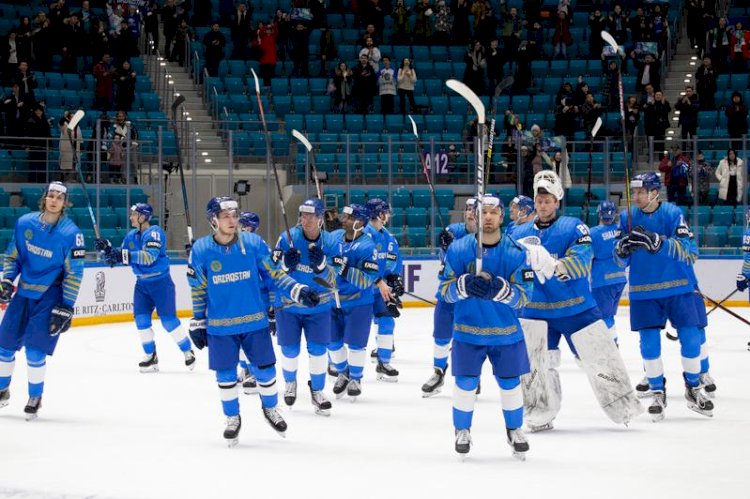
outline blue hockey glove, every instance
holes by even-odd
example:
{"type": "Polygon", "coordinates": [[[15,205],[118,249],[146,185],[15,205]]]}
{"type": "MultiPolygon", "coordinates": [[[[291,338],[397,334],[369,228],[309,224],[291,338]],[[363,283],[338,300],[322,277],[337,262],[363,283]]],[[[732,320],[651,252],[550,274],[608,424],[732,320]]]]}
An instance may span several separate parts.
{"type": "Polygon", "coordinates": [[[626,259],[629,258],[633,251],[633,248],[628,236],[626,235],[618,241],[615,247],[615,252],[618,257],[622,259],[626,259]]]}
{"type": "Polygon", "coordinates": [[[653,254],[657,253],[661,248],[663,241],[659,235],[640,226],[636,226],[631,231],[628,237],[631,244],[636,247],[641,247],[653,254]]]}
{"type": "Polygon", "coordinates": [[[459,295],[465,298],[484,298],[489,291],[490,284],[489,280],[477,275],[468,273],[460,276],[457,283],[459,295]]]}
{"type": "Polygon", "coordinates": [[[13,283],[10,280],[4,279],[0,283],[0,304],[5,304],[9,303],[15,290],[13,283]]]}
{"type": "Polygon", "coordinates": [[[194,346],[200,350],[207,346],[207,337],[206,320],[202,319],[192,318],[189,325],[189,334],[194,346]]]}
{"type": "Polygon", "coordinates": [[[312,289],[308,286],[300,284],[296,284],[292,289],[291,293],[290,293],[292,300],[307,307],[314,307],[320,302],[320,298],[317,292],[312,289]]]}
{"type": "Polygon", "coordinates": [[[272,336],[276,336],[277,328],[276,330],[277,322],[276,324],[275,310],[273,307],[269,307],[267,314],[268,318],[269,328],[269,330],[272,336]]]}
{"type": "Polygon", "coordinates": [[[738,290],[738,291],[743,292],[748,289],[749,284],[748,280],[747,276],[746,278],[743,274],[738,274],[736,278],[736,286],[738,290]]]}
{"type": "Polygon", "coordinates": [[[324,271],[327,264],[326,257],[321,247],[314,244],[315,243],[310,243],[308,250],[310,264],[313,269],[315,273],[320,273],[324,271]]]}
{"type": "Polygon", "coordinates": [[[283,258],[282,269],[287,272],[292,272],[295,270],[301,259],[301,254],[299,250],[295,248],[290,248],[284,253],[283,258]]]}
{"type": "Polygon", "coordinates": [[[443,251],[447,251],[448,248],[454,239],[454,234],[446,229],[442,229],[444,230],[439,234],[439,242],[440,246],[443,251]]]}
{"type": "Polygon", "coordinates": [[[494,301],[504,303],[508,303],[512,297],[513,291],[509,282],[504,277],[493,277],[490,281],[489,291],[485,298],[494,301]]]}
{"type": "Polygon", "coordinates": [[[111,242],[107,239],[103,239],[99,238],[101,239],[96,239],[95,244],[95,250],[99,252],[103,252],[105,253],[109,251],[107,250],[111,251],[112,246],[111,242]]]}
{"type": "Polygon", "coordinates": [[[73,310],[65,305],[57,305],[51,310],[50,319],[50,336],[56,336],[67,331],[70,327],[73,314],[73,310]]]}
{"type": "Polygon", "coordinates": [[[394,294],[399,297],[404,295],[405,291],[403,280],[399,274],[391,274],[386,277],[386,283],[391,289],[394,294]]]}

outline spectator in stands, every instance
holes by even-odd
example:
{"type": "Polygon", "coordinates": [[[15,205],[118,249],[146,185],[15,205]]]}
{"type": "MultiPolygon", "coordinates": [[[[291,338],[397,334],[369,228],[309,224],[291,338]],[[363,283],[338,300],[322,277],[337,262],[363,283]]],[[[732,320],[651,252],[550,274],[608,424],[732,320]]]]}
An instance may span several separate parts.
{"type": "Polygon", "coordinates": [[[621,4],[615,4],[612,12],[608,17],[608,30],[619,45],[624,45],[628,39],[627,28],[628,30],[628,17],[623,11],[621,4]]]}
{"type": "Polygon", "coordinates": [[[469,18],[471,12],[468,0],[456,0],[452,3],[453,25],[451,35],[452,44],[463,45],[468,44],[472,36],[469,18]]]}
{"type": "Polygon", "coordinates": [[[414,8],[415,20],[413,32],[414,34],[413,42],[416,44],[428,44],[431,39],[433,30],[432,23],[433,10],[429,0],[418,0],[414,8]]]}
{"type": "Polygon", "coordinates": [[[276,39],[278,35],[277,25],[274,23],[265,25],[261,23],[257,31],[256,44],[260,51],[260,75],[263,79],[264,86],[271,86],[271,79],[275,77],[275,68],[277,61],[277,46],[276,39]]]}
{"type": "Polygon", "coordinates": [[[334,86],[334,104],[337,111],[343,113],[347,113],[347,108],[351,98],[353,76],[353,72],[347,66],[345,62],[340,62],[336,70],[333,78],[334,86]]]}
{"type": "Polygon", "coordinates": [[[51,137],[50,124],[44,113],[44,107],[38,104],[34,106],[32,114],[25,124],[25,131],[24,133],[27,138],[27,145],[29,152],[29,167],[30,173],[28,181],[32,183],[47,183],[46,175],[47,161],[49,153],[49,140],[51,137]]]}
{"type": "Polygon", "coordinates": [[[743,101],[743,95],[739,92],[735,91],[732,95],[732,100],[729,106],[726,107],[725,114],[727,117],[727,127],[730,138],[734,139],[731,143],[732,149],[737,150],[742,149],[742,136],[748,133],[748,109],[743,101]]]}
{"type": "Polygon", "coordinates": [[[298,22],[292,26],[289,38],[291,50],[291,58],[293,62],[293,66],[291,74],[292,77],[301,77],[305,78],[309,77],[309,70],[308,66],[309,60],[309,48],[310,32],[303,22],[298,22]]]}
{"type": "Polygon", "coordinates": [[[320,39],[320,69],[319,76],[323,77],[329,75],[329,70],[328,65],[330,61],[335,61],[338,56],[337,49],[335,43],[333,32],[326,24],[320,27],[321,34],[320,39]]]}
{"type": "Polygon", "coordinates": [[[666,134],[666,130],[670,127],[669,118],[671,110],[671,106],[661,91],[656,91],[654,95],[654,100],[653,104],[647,102],[642,106],[644,114],[644,119],[646,135],[654,138],[654,149],[660,158],[664,151],[664,139],[666,134]]]}
{"type": "Polygon", "coordinates": [[[193,39],[193,34],[185,18],[182,18],[175,37],[175,48],[173,53],[173,57],[180,66],[184,66],[187,55],[186,50],[188,47],[189,41],[193,39]]]}
{"type": "Polygon", "coordinates": [[[687,193],[688,175],[688,168],[689,162],[682,154],[677,144],[673,144],[672,149],[672,157],[666,154],[662,156],[659,165],[659,169],[664,179],[664,183],[667,188],[667,196],[669,202],[679,203],[683,200],[687,193]]]}
{"type": "Polygon", "coordinates": [[[661,82],[661,71],[660,73],[661,64],[659,61],[655,60],[653,54],[646,54],[643,61],[642,61],[636,57],[636,52],[632,50],[631,54],[635,67],[638,69],[638,73],[636,81],[636,89],[639,91],[643,91],[646,85],[651,84],[654,88],[655,91],[659,91],[661,82]]]}
{"type": "Polygon", "coordinates": [[[342,224],[339,218],[339,214],[338,207],[334,206],[325,210],[325,231],[332,232],[341,228],[342,228],[342,224]]]}
{"type": "Polygon", "coordinates": [[[0,54],[0,58],[4,63],[2,74],[2,83],[4,86],[9,84],[15,71],[18,66],[19,61],[18,56],[17,34],[15,29],[12,29],[8,35],[7,39],[3,39],[2,46],[2,51],[0,54]]]}
{"type": "Polygon", "coordinates": [[[731,33],[730,40],[731,51],[730,49],[730,57],[732,61],[732,73],[747,73],[747,60],[750,59],[750,31],[744,30],[741,21],[736,21],[735,28],[731,33]]]}
{"type": "Polygon", "coordinates": [[[599,33],[607,28],[609,22],[608,18],[603,15],[600,8],[596,8],[589,17],[588,22],[590,36],[589,37],[589,58],[596,58],[601,55],[603,48],[603,41],[599,33]]]}
{"type": "Polygon", "coordinates": [[[716,108],[714,95],[717,91],[716,74],[711,62],[711,58],[707,56],[703,58],[703,63],[698,69],[695,74],[697,85],[697,91],[700,98],[700,105],[702,110],[713,110],[716,108]]]}
{"type": "Polygon", "coordinates": [[[666,12],[668,9],[668,4],[665,8],[666,11],[662,12],[661,5],[657,4],[652,5],[651,19],[652,33],[651,37],[652,41],[656,41],[658,44],[658,49],[657,58],[660,58],[663,54],[667,44],[668,40],[669,29],[667,21],[666,12]]]}
{"type": "Polygon", "coordinates": [[[68,182],[75,179],[75,175],[76,161],[79,157],[81,146],[83,141],[80,128],[78,125],[72,130],[67,126],[72,118],[72,113],[67,111],[59,122],[59,166],[60,172],[59,181],[68,182]]]}
{"type": "Polygon", "coordinates": [[[521,158],[522,180],[522,194],[533,198],[533,179],[535,174],[534,157],[528,146],[524,145],[521,148],[521,158]]]}
{"type": "Polygon", "coordinates": [[[13,83],[11,87],[11,93],[6,95],[3,101],[3,107],[5,119],[5,135],[12,137],[17,137],[22,136],[24,125],[28,118],[29,114],[29,110],[33,103],[28,101],[28,98],[24,98],[17,83],[13,83]]]}
{"type": "MultiPolygon", "coordinates": [[[[127,21],[123,20],[120,23],[120,28],[111,41],[112,56],[118,63],[131,58],[139,56],[138,40],[128,28],[127,21]]],[[[174,60],[175,49],[173,49],[171,60],[174,60]]]]}
{"type": "Polygon", "coordinates": [[[52,61],[54,44],[53,41],[55,38],[51,28],[49,20],[44,12],[39,12],[33,24],[33,47],[35,67],[38,71],[52,71],[52,61]]]}
{"type": "Polygon", "coordinates": [[[214,77],[218,76],[219,65],[224,56],[224,49],[226,45],[226,39],[223,33],[219,30],[219,26],[218,22],[213,22],[211,26],[211,30],[205,34],[202,42],[205,48],[205,66],[210,76],[214,77]]]}
{"type": "Polygon", "coordinates": [[[727,156],[720,161],[715,173],[716,178],[719,180],[719,192],[718,196],[723,204],[736,207],[742,200],[742,192],[744,169],[744,162],[737,155],[736,150],[732,148],[727,151],[727,156]]]}
{"type": "Polygon", "coordinates": [[[150,52],[153,56],[158,49],[159,43],[159,20],[158,16],[159,12],[159,6],[156,0],[149,0],[148,5],[144,8],[145,12],[144,21],[144,30],[146,37],[148,46],[151,47],[150,52]],[[148,43],[152,41],[152,46],[148,43]]]}
{"type": "Polygon", "coordinates": [[[688,173],[693,187],[693,193],[698,193],[699,204],[704,205],[709,205],[709,193],[710,189],[711,175],[713,172],[713,167],[705,161],[703,150],[698,150],[695,163],[691,165],[688,173]],[[693,182],[693,168],[697,169],[698,188],[696,188],[693,182]]]}
{"type": "Polygon", "coordinates": [[[645,103],[653,104],[655,101],[655,94],[654,87],[650,84],[645,87],[641,100],[641,108],[645,103]]]}
{"type": "Polygon", "coordinates": [[[563,97],[560,104],[556,105],[555,118],[555,134],[565,136],[567,141],[573,141],[576,128],[576,118],[578,114],[578,107],[574,105],[574,103],[571,97],[563,97]]]}
{"type": "Polygon", "coordinates": [[[365,56],[375,72],[379,71],[379,64],[381,57],[381,53],[378,47],[374,45],[374,40],[368,36],[365,40],[365,44],[363,48],[359,51],[359,57],[365,56]]]}
{"type": "Polygon", "coordinates": [[[595,101],[594,95],[592,93],[588,93],[584,102],[579,108],[585,131],[587,135],[590,135],[597,118],[601,117],[602,113],[601,104],[595,101]]]}
{"type": "Polygon", "coordinates": [[[436,4],[435,21],[433,37],[433,43],[436,45],[447,45],[451,44],[451,34],[453,26],[450,9],[444,0],[439,0],[436,4]]]}
{"type": "Polygon", "coordinates": [[[543,53],[542,48],[544,44],[544,30],[539,22],[535,22],[533,23],[527,23],[526,28],[527,56],[529,60],[537,60],[541,57],[547,57],[543,53]]]}
{"type": "Polygon", "coordinates": [[[359,63],[352,71],[352,77],[353,81],[352,90],[352,97],[356,107],[357,112],[364,115],[368,113],[372,106],[374,96],[377,91],[377,81],[376,74],[365,55],[359,56],[359,63]]]}
{"type": "MultiPolygon", "coordinates": [[[[233,47],[231,58],[238,59],[247,60],[248,56],[248,47],[250,31],[250,26],[252,14],[249,12],[245,3],[240,3],[238,6],[231,22],[231,36],[233,47]]],[[[196,13],[193,20],[198,16],[198,4],[196,4],[196,13]]],[[[206,2],[210,7],[210,1],[204,0],[200,0],[206,2]]]]}
{"type": "Polygon", "coordinates": [[[586,102],[587,96],[590,92],[590,88],[587,82],[583,78],[582,76],[578,76],[578,80],[575,93],[574,98],[576,105],[580,107],[586,102]]]}
{"type": "Polygon", "coordinates": [[[699,97],[694,91],[692,86],[685,87],[685,95],[681,97],[675,106],[676,110],[680,111],[679,122],[681,129],[682,146],[683,150],[689,150],[689,144],[688,139],[695,138],[697,132],[698,122],[698,113],[700,108],[699,97]]]}
{"type": "Polygon", "coordinates": [[[496,37],[497,29],[497,21],[491,9],[486,9],[481,13],[479,21],[475,29],[474,34],[475,39],[479,40],[483,46],[488,46],[491,40],[496,37]]]}
{"type": "Polygon", "coordinates": [[[394,70],[390,64],[390,58],[384,55],[383,59],[384,67],[377,72],[380,99],[381,101],[381,111],[383,115],[393,114],[394,112],[395,97],[397,93],[396,84],[396,75],[394,70]]]}
{"type": "Polygon", "coordinates": [[[602,102],[606,110],[612,112],[619,110],[619,72],[616,60],[610,59],[606,70],[602,76],[602,102]]]}
{"type": "Polygon", "coordinates": [[[99,63],[95,66],[93,71],[96,83],[95,90],[95,97],[94,108],[100,110],[106,111],[110,110],[112,106],[113,88],[113,80],[115,71],[111,63],[111,59],[109,53],[104,53],[99,63]]]}
{"type": "Polygon", "coordinates": [[[495,35],[490,42],[490,44],[485,53],[486,57],[486,65],[488,84],[487,88],[488,94],[494,100],[495,90],[500,81],[503,77],[503,72],[504,58],[502,53],[498,46],[498,40],[495,35]]]}
{"type": "Polygon", "coordinates": [[[714,64],[718,73],[723,73],[728,71],[727,63],[729,56],[731,44],[731,35],[728,27],[726,18],[720,18],[717,26],[709,30],[707,40],[707,52],[714,64]]]}
{"type": "Polygon", "coordinates": [[[414,113],[417,107],[414,95],[414,90],[417,79],[416,71],[410,60],[404,57],[397,73],[397,81],[400,110],[402,115],[406,115],[406,99],[409,99],[410,113],[414,113]]]}
{"type": "Polygon", "coordinates": [[[462,81],[478,95],[484,94],[485,88],[485,75],[486,61],[484,48],[479,40],[475,40],[464,56],[464,61],[466,65],[462,81]]]}
{"type": "Polygon", "coordinates": [[[563,104],[563,98],[570,98],[570,104],[574,103],[575,99],[575,94],[571,82],[565,81],[561,86],[556,95],[555,101],[555,105],[559,105],[563,104]]]}
{"type": "Polygon", "coordinates": [[[543,169],[551,169],[558,175],[561,180],[562,186],[566,191],[572,186],[572,181],[568,165],[569,157],[566,150],[556,151],[550,159],[550,163],[543,163],[543,169]]]}
{"type": "Polygon", "coordinates": [[[136,73],[132,68],[130,62],[126,60],[120,66],[115,73],[114,77],[114,81],[116,88],[116,109],[127,111],[131,110],[135,97],[136,73]]]}
{"type": "MultiPolygon", "coordinates": [[[[127,115],[124,111],[118,110],[115,119],[114,125],[112,131],[112,141],[109,153],[109,169],[112,176],[111,178],[113,183],[126,183],[126,175],[128,156],[127,152],[129,147],[132,155],[135,144],[134,142],[137,137],[136,133],[132,125],[127,119],[127,115]]],[[[134,157],[131,156],[130,161],[131,175],[136,175],[132,165],[137,164],[134,157]]]]}
{"type": "Polygon", "coordinates": [[[172,46],[179,24],[180,18],[180,14],[174,0],[166,0],[166,2],[160,13],[161,21],[163,25],[163,32],[165,40],[165,44],[164,55],[168,60],[172,60],[172,46]]]}
{"type": "Polygon", "coordinates": [[[17,67],[13,81],[19,85],[19,90],[23,98],[33,103],[36,102],[35,96],[35,92],[34,92],[38,85],[36,77],[29,69],[28,61],[20,61],[17,67]]]}
{"type": "Polygon", "coordinates": [[[531,63],[535,58],[536,49],[533,42],[523,40],[518,47],[518,51],[514,59],[516,63],[516,68],[514,76],[514,80],[513,91],[517,93],[528,93],[529,89],[534,85],[533,76],[531,68],[531,63]]]}
{"type": "MultiPolygon", "coordinates": [[[[410,43],[411,39],[411,25],[409,21],[409,18],[412,14],[411,8],[406,5],[404,0],[397,0],[396,6],[391,14],[391,18],[393,19],[392,32],[392,43],[401,45],[410,43]]],[[[467,0],[459,0],[465,2],[467,0]]]]}
{"type": "Polygon", "coordinates": [[[286,61],[287,55],[287,48],[289,39],[290,27],[290,17],[288,13],[284,13],[281,9],[277,9],[273,22],[278,36],[275,38],[277,59],[282,61],[286,61]]]}
{"type": "Polygon", "coordinates": [[[16,41],[17,57],[19,61],[25,60],[31,62],[33,58],[32,47],[33,28],[30,17],[26,16],[21,17],[19,26],[15,29],[16,37],[16,41]]]}
{"type": "Polygon", "coordinates": [[[378,46],[382,45],[382,37],[376,29],[373,23],[368,24],[362,37],[358,40],[358,44],[363,47],[367,45],[367,38],[371,38],[373,41],[373,45],[378,46]]]}
{"type": "Polygon", "coordinates": [[[709,3],[704,0],[688,0],[685,2],[686,14],[686,31],[691,48],[698,49],[700,44],[704,40],[705,36],[704,16],[710,15],[706,4],[709,3]]]}
{"type": "Polygon", "coordinates": [[[567,59],[567,46],[571,45],[573,41],[570,31],[570,19],[565,11],[558,11],[555,25],[553,38],[554,52],[553,58],[560,56],[564,59],[567,59]]]}
{"type": "Polygon", "coordinates": [[[88,38],[88,45],[91,52],[92,61],[100,61],[103,57],[105,53],[110,55],[111,49],[109,39],[109,34],[107,33],[105,23],[99,20],[95,20],[88,38]]]}
{"type": "MultiPolygon", "coordinates": [[[[503,23],[502,34],[504,43],[504,47],[507,53],[512,56],[518,53],[521,41],[521,34],[526,22],[518,15],[517,8],[512,7],[502,16],[503,23]]],[[[505,5],[507,9],[507,2],[505,5]]]]}
{"type": "Polygon", "coordinates": [[[631,145],[630,150],[632,154],[635,154],[634,148],[632,142],[640,120],[640,110],[636,96],[629,96],[625,104],[626,128],[626,137],[630,144],[631,145]]]}
{"type": "Polygon", "coordinates": [[[219,22],[223,25],[228,25],[231,20],[231,16],[235,10],[235,4],[234,0],[218,0],[218,18],[219,22]]]}
{"type": "Polygon", "coordinates": [[[73,73],[78,71],[78,59],[83,51],[85,43],[85,34],[80,24],[79,17],[75,14],[63,20],[64,25],[60,39],[62,46],[62,59],[61,68],[63,72],[73,73]]]}

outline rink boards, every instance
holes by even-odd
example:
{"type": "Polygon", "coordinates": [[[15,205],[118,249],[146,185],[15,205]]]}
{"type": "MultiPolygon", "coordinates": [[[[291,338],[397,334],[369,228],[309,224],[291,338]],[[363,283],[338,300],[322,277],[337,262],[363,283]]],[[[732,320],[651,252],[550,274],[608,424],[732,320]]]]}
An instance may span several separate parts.
{"type": "MultiPolygon", "coordinates": [[[[135,277],[128,267],[117,267],[113,268],[96,263],[86,265],[78,299],[76,303],[74,325],[81,325],[127,321],[132,320],[132,300],[135,277]]],[[[695,266],[702,292],[716,300],[721,300],[733,291],[735,284],[735,276],[741,270],[742,260],[736,257],[704,257],[697,262],[695,266]]],[[[434,301],[437,287],[437,275],[440,263],[437,259],[407,258],[404,262],[403,275],[406,291],[427,300],[434,301]]],[[[190,292],[186,277],[186,263],[178,262],[171,266],[171,272],[177,291],[177,307],[181,317],[191,317],[191,303],[190,292]]],[[[726,306],[748,306],[748,299],[738,292],[732,299],[726,302],[726,306]]],[[[404,306],[430,306],[428,303],[408,295],[403,296],[404,306]]],[[[628,290],[626,286],[621,303],[628,305],[628,290]]]]}

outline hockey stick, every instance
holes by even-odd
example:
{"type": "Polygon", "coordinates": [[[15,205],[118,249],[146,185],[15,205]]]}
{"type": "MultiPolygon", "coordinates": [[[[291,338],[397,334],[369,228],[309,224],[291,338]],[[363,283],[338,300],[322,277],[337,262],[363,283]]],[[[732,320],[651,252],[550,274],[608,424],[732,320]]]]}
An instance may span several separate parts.
{"type": "Polygon", "coordinates": [[[485,190],[484,179],[484,151],[482,145],[486,120],[485,107],[480,98],[467,86],[463,83],[454,79],[446,80],[446,86],[460,95],[469,102],[476,112],[478,120],[477,129],[477,135],[479,144],[476,152],[477,168],[476,185],[477,197],[475,205],[477,212],[477,243],[475,263],[475,270],[478,276],[482,270],[482,256],[483,252],[482,237],[483,232],[481,218],[483,212],[482,207],[482,202],[485,190]]]}
{"type": "Polygon", "coordinates": [[[700,292],[698,292],[704,299],[712,303],[715,307],[719,308],[749,326],[750,326],[750,321],[749,321],[735,312],[721,304],[721,303],[716,301],[704,294],[700,292]]]}
{"type": "Polygon", "coordinates": [[[186,220],[186,227],[188,240],[185,246],[186,253],[190,253],[194,240],[188,200],[188,195],[187,191],[180,143],[179,130],[177,123],[177,110],[186,100],[183,95],[179,95],[175,99],[171,106],[172,116],[172,124],[175,135],[176,145],[177,160],[183,198],[183,202],[186,220]]]}
{"type": "Polygon", "coordinates": [[[492,157],[496,123],[497,103],[498,99],[502,92],[514,83],[514,78],[510,75],[499,82],[495,89],[491,114],[490,126],[488,139],[487,158],[487,166],[485,176],[485,184],[489,184],[489,180],[492,163],[492,157]]]}
{"type": "Polygon", "coordinates": [[[589,153],[588,178],[588,185],[585,204],[585,223],[588,225],[589,210],[591,197],[592,170],[593,164],[593,154],[594,140],[602,124],[601,117],[598,117],[591,131],[589,153]]]}
{"type": "Polygon", "coordinates": [[[620,111],[622,123],[621,123],[623,143],[625,178],[625,186],[627,210],[628,230],[632,231],[631,205],[630,184],[630,178],[628,162],[628,146],[626,132],[623,79],[622,72],[621,60],[619,52],[619,46],[611,34],[606,31],[601,31],[600,35],[604,41],[613,48],[617,57],[618,77],[619,101],[620,111]]]}
{"type": "MultiPolygon", "coordinates": [[[[735,295],[739,290],[735,289],[728,295],[720,301],[716,302],[710,298],[702,294],[703,297],[714,304],[713,308],[705,314],[708,316],[718,308],[722,309],[733,315],[734,315],[730,310],[725,308],[722,304],[735,295]]],[[[666,335],[668,339],[675,341],[678,339],[678,336],[670,334],[672,332],[667,331],[666,335]]],[[[745,321],[739,317],[736,317],[739,319],[745,321]]]]}
{"type": "Polygon", "coordinates": [[[267,162],[273,169],[279,202],[286,230],[290,245],[293,247],[293,243],[287,216],[284,204],[282,192],[278,173],[276,165],[273,160],[272,149],[272,144],[270,135],[265,117],[263,105],[261,97],[260,88],[258,77],[254,69],[250,68],[252,74],[254,79],[255,89],[257,100],[266,142],[266,158],[267,162]]]}
{"type": "Polygon", "coordinates": [[[427,299],[421,297],[417,295],[407,291],[404,291],[405,294],[410,296],[416,299],[434,306],[434,305],[438,304],[437,303],[427,299]]]}
{"type": "Polygon", "coordinates": [[[77,110],[73,115],[67,125],[67,132],[73,155],[73,164],[79,177],[79,180],[83,189],[84,196],[93,227],[94,233],[97,240],[101,238],[99,228],[96,220],[80,163],[80,156],[76,148],[76,143],[73,137],[76,128],[85,115],[84,110],[77,110]]]}
{"type": "Polygon", "coordinates": [[[718,308],[719,308],[719,305],[722,305],[739,291],[738,289],[735,289],[728,295],[723,299],[709,311],[708,311],[706,315],[710,315],[713,312],[718,308]]]}
{"type": "Polygon", "coordinates": [[[314,152],[313,154],[312,149],[312,145],[305,135],[294,128],[291,133],[293,137],[300,141],[307,150],[310,158],[311,170],[315,185],[318,199],[323,200],[322,192],[319,181],[315,164],[314,152]]]}
{"type": "Polygon", "coordinates": [[[437,208],[437,213],[441,227],[446,227],[440,211],[440,207],[437,199],[435,190],[423,154],[423,146],[417,130],[417,126],[411,115],[407,115],[412,125],[412,132],[417,140],[418,154],[422,167],[423,173],[427,181],[432,198],[434,203],[437,208]]]}
{"type": "Polygon", "coordinates": [[[313,279],[315,283],[332,291],[336,304],[336,308],[341,309],[340,301],[340,297],[338,288],[327,281],[321,277],[315,276],[313,279]]]}

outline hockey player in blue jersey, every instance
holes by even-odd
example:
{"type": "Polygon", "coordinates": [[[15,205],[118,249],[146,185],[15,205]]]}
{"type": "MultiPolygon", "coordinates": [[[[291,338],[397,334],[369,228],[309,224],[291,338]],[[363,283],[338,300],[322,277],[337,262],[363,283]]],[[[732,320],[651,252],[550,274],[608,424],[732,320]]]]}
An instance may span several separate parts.
{"type": "MultiPolygon", "coordinates": [[[[244,393],[249,395],[257,393],[257,381],[255,378],[250,365],[242,349],[240,349],[240,361],[241,375],[238,380],[242,385],[244,393]]],[[[260,225],[260,218],[258,214],[254,212],[247,211],[240,214],[240,225],[242,231],[252,233],[256,232],[260,225]]],[[[269,330],[273,336],[276,331],[275,313],[273,307],[268,306],[268,314],[269,330]]],[[[261,288],[261,293],[264,298],[270,304],[269,293],[267,287],[264,282],[261,288]]]]}
{"type": "Polygon", "coordinates": [[[268,247],[258,235],[240,231],[237,201],[227,197],[215,197],[208,202],[206,213],[214,234],[200,239],[193,245],[188,266],[188,280],[192,289],[193,317],[190,326],[190,335],[197,349],[208,347],[210,369],[215,371],[224,413],[228,418],[224,436],[230,446],[236,445],[241,427],[236,372],[241,348],[252,364],[258,382],[263,416],[276,432],[283,436],[288,426],[277,409],[278,395],[276,387],[275,357],[266,312],[267,308],[261,293],[261,280],[271,277],[277,291],[306,306],[315,306],[319,300],[317,293],[309,287],[299,283],[275,267],[268,247]]]}
{"type": "Polygon", "coordinates": [[[631,329],[640,333],[640,347],[646,373],[653,396],[652,404],[648,409],[653,421],[663,421],[667,398],[661,356],[661,330],[665,327],[667,318],[676,329],[681,346],[683,372],[686,388],[685,395],[688,407],[702,415],[712,416],[713,405],[704,392],[700,377],[701,314],[694,301],[697,284],[690,269],[698,257],[698,249],[682,213],[676,205],[659,201],[660,179],[653,171],[635,176],[630,185],[634,207],[620,215],[624,234],[617,244],[615,250],[623,265],[630,263],[629,289],[631,329]],[[628,233],[624,227],[632,227],[628,233]]]}
{"type": "Polygon", "coordinates": [[[560,409],[561,393],[558,369],[561,363],[560,340],[564,338],[586,373],[601,407],[612,420],[618,423],[626,423],[642,410],[634,393],[623,362],[592,295],[589,280],[593,254],[589,229],[580,219],[566,216],[557,217],[556,212],[565,194],[560,179],[554,172],[545,170],[535,174],[533,187],[536,215],[535,222],[516,227],[512,237],[526,246],[531,267],[535,273],[535,283],[533,293],[523,311],[522,322],[531,360],[532,374],[524,379],[524,394],[527,423],[531,432],[553,429],[553,421],[560,409]]]}
{"type": "Polygon", "coordinates": [[[177,317],[175,287],[170,274],[170,262],[166,252],[166,233],[157,225],[149,225],[153,214],[153,209],[148,203],[137,203],[130,208],[129,220],[133,229],[125,237],[121,247],[114,248],[108,239],[98,239],[95,245],[96,249],[103,253],[105,261],[112,266],[119,264],[130,265],[136,277],[133,300],[134,319],[145,355],[139,366],[141,372],[159,372],[158,361],[152,326],[152,315],[155,308],[163,326],[183,353],[185,358],[185,365],[192,370],[196,360],[190,341],[183,326],[177,317]]]}
{"type": "Polygon", "coordinates": [[[599,224],[590,230],[592,242],[593,258],[591,273],[591,291],[604,320],[612,335],[616,339],[615,319],[620,299],[627,281],[624,269],[615,261],[614,247],[621,234],[618,217],[618,209],[612,201],[604,201],[597,208],[599,224]]]}
{"type": "Polygon", "coordinates": [[[369,224],[364,228],[364,233],[370,236],[375,244],[379,269],[379,275],[375,282],[373,308],[374,320],[378,327],[376,338],[377,349],[374,353],[377,358],[377,364],[376,371],[378,380],[392,382],[397,382],[399,372],[390,365],[393,350],[394,340],[395,318],[399,317],[401,304],[400,299],[405,290],[401,276],[402,262],[398,244],[395,238],[385,227],[390,219],[390,207],[387,202],[377,198],[369,199],[366,205],[370,218],[369,224]]]}
{"type": "Polygon", "coordinates": [[[341,308],[332,308],[332,325],[331,342],[328,347],[330,359],[338,375],[333,388],[334,393],[337,399],[347,395],[354,400],[361,395],[361,384],[366,356],[365,348],[368,342],[373,313],[373,286],[379,275],[379,267],[377,261],[377,250],[371,237],[365,234],[363,230],[368,223],[369,217],[366,207],[358,204],[352,204],[343,209],[342,222],[344,229],[333,233],[339,239],[341,246],[341,257],[336,257],[333,262],[338,274],[337,284],[341,308]]]}
{"type": "Polygon", "coordinates": [[[533,271],[527,266],[524,248],[501,232],[503,209],[500,199],[492,194],[482,197],[482,243],[481,274],[477,275],[477,237],[469,236],[454,242],[448,249],[444,267],[440,274],[440,293],[447,302],[454,303],[453,344],[451,355],[452,373],[455,378],[453,401],[453,421],[455,429],[455,450],[460,454],[468,453],[472,442],[470,432],[478,383],[484,361],[489,358],[496,379],[500,387],[507,439],[516,457],[523,459],[529,447],[521,428],[523,424],[523,398],[520,376],[530,371],[524,337],[516,314],[526,303],[533,286],[533,271]]]}
{"type": "MultiPolygon", "coordinates": [[[[427,381],[421,387],[423,397],[428,397],[440,393],[447,369],[452,335],[454,304],[444,300],[439,287],[436,293],[436,303],[433,315],[433,337],[434,341],[433,356],[433,373],[427,381]]],[[[459,240],[468,234],[476,233],[476,209],[475,205],[476,199],[472,197],[466,200],[464,212],[464,222],[451,224],[439,234],[441,268],[444,264],[446,252],[453,242],[459,240]]]]}
{"type": "Polygon", "coordinates": [[[334,295],[327,291],[336,285],[337,275],[330,262],[341,256],[340,243],[331,233],[322,231],[325,209],[320,199],[308,199],[299,206],[299,224],[288,231],[281,234],[274,250],[274,260],[286,272],[298,282],[309,286],[320,293],[321,299],[319,304],[312,308],[303,307],[289,299],[277,297],[275,305],[277,321],[277,341],[281,350],[281,362],[285,384],[284,401],[289,407],[295,403],[297,396],[297,370],[302,332],[304,330],[309,362],[311,400],[316,414],[329,416],[332,405],[324,394],[327,360],[327,348],[331,335],[331,310],[335,305],[334,295]]]}
{"type": "Polygon", "coordinates": [[[59,182],[53,182],[47,186],[40,202],[40,211],[26,214],[17,219],[3,262],[3,276],[0,282],[0,303],[9,305],[0,324],[0,407],[8,406],[10,395],[9,387],[15,364],[15,353],[24,347],[28,366],[28,386],[29,400],[24,410],[29,420],[36,418],[41,405],[46,371],[46,357],[54,353],[60,334],[69,330],[83,273],[85,250],[84,239],[80,229],[63,214],[68,197],[66,186],[59,182]],[[18,278],[17,293],[13,282],[18,278]]]}
{"type": "Polygon", "coordinates": [[[535,212],[534,201],[527,196],[519,195],[514,197],[509,206],[510,218],[511,219],[504,231],[509,235],[512,235],[513,231],[516,227],[524,224],[533,220],[535,212]]]}

